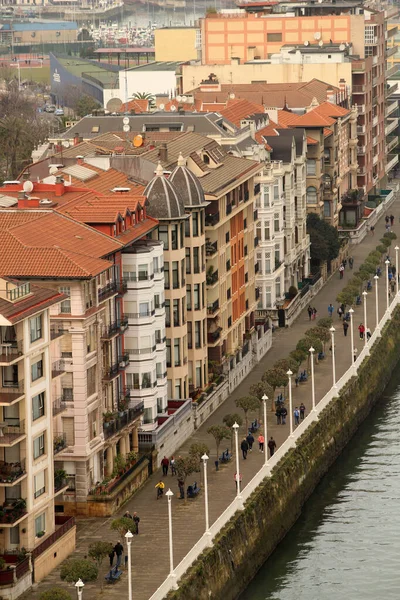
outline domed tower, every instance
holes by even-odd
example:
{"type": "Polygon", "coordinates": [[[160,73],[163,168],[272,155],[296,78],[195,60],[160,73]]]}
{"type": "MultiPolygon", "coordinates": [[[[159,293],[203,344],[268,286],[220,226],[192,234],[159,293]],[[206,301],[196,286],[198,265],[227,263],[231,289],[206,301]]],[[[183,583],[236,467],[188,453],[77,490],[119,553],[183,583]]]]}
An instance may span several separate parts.
{"type": "MultiPolygon", "coordinates": [[[[170,176],[170,180],[183,202],[189,217],[185,224],[186,272],[187,306],[188,336],[189,382],[189,392],[199,389],[204,389],[208,384],[207,335],[208,328],[216,326],[215,322],[207,324],[207,306],[205,290],[206,286],[206,256],[205,221],[205,208],[209,203],[205,201],[204,194],[200,181],[187,167],[185,159],[180,153],[177,165],[170,176]]],[[[211,315],[209,320],[214,321],[211,315]]]]}
{"type": "Polygon", "coordinates": [[[188,382],[188,331],[186,315],[186,275],[185,252],[185,224],[190,218],[186,213],[183,199],[171,180],[165,177],[162,166],[158,164],[154,178],[149,182],[144,192],[148,202],[147,214],[159,220],[158,237],[164,244],[165,317],[166,332],[161,334],[161,341],[166,336],[166,370],[163,365],[157,365],[157,382],[163,381],[161,377],[167,371],[168,399],[183,399],[188,398],[189,391],[188,382]]]}

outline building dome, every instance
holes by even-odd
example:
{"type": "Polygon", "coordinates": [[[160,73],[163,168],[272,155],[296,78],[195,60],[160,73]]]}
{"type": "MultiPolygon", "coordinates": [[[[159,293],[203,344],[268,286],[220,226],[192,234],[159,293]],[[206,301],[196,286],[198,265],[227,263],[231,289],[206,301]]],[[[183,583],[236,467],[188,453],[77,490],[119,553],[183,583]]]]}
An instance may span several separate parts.
{"type": "Polygon", "coordinates": [[[152,217],[162,220],[171,220],[185,217],[185,209],[183,201],[171,181],[163,175],[163,169],[160,162],[157,167],[155,176],[148,184],[143,194],[147,197],[148,203],[147,214],[152,217]]]}
{"type": "Polygon", "coordinates": [[[185,207],[196,207],[204,205],[205,201],[203,189],[197,177],[187,168],[182,154],[179,155],[177,167],[173,171],[170,177],[170,179],[183,202],[185,207]]]}

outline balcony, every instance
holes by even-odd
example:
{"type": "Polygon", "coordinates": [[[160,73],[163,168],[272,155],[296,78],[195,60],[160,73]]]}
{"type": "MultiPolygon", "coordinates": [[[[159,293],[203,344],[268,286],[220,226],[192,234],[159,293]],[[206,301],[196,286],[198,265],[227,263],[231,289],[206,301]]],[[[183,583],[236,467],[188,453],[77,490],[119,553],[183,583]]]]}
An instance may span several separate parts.
{"type": "Polygon", "coordinates": [[[118,376],[120,372],[119,366],[118,362],[111,365],[111,366],[104,370],[102,378],[104,382],[105,381],[109,382],[113,380],[118,376]]]}
{"type": "Polygon", "coordinates": [[[129,364],[129,355],[128,353],[124,353],[124,354],[119,356],[118,359],[118,365],[119,371],[122,371],[126,369],[126,368],[129,364]]]}
{"type": "Polygon", "coordinates": [[[377,154],[373,156],[373,166],[375,166],[378,162],[378,154],[377,154]]]}
{"type": "MultiPolygon", "coordinates": [[[[129,356],[131,356],[135,357],[143,355],[150,354],[156,351],[156,345],[153,345],[155,346],[135,349],[127,349],[129,356]]],[[[161,344],[166,338],[162,339],[164,340],[160,339],[160,341],[156,341],[156,343],[161,344]]]]}
{"type": "Polygon", "coordinates": [[[67,490],[69,486],[68,483],[67,479],[64,475],[64,473],[58,473],[57,475],[57,471],[55,471],[54,476],[54,494],[57,495],[62,493],[67,490]]]}
{"type": "Polygon", "coordinates": [[[156,376],[157,380],[161,380],[166,379],[167,375],[167,371],[163,372],[165,373],[157,373],[156,376]]]}
{"type": "Polygon", "coordinates": [[[399,161],[399,158],[397,154],[390,154],[388,155],[387,156],[387,163],[385,167],[386,174],[387,172],[388,174],[399,161]]]}
{"type": "Polygon", "coordinates": [[[63,432],[59,433],[54,433],[53,436],[53,453],[54,455],[59,453],[67,448],[66,434],[63,432]]]}
{"type": "Polygon", "coordinates": [[[61,359],[52,363],[51,371],[53,379],[62,375],[66,373],[65,366],[65,361],[61,359]]]}
{"type": "Polygon", "coordinates": [[[398,136],[389,136],[386,141],[387,142],[386,147],[386,152],[387,154],[394,148],[398,145],[398,136]]]}
{"type": "Polygon", "coordinates": [[[213,227],[218,224],[219,220],[219,212],[212,214],[205,215],[205,225],[211,227],[213,227]]]}
{"type": "Polygon", "coordinates": [[[206,246],[205,244],[206,252],[206,256],[209,257],[213,256],[217,253],[218,249],[218,245],[217,241],[213,242],[214,243],[208,242],[206,240],[206,246]]]}
{"type": "Polygon", "coordinates": [[[226,215],[227,217],[230,213],[231,215],[232,209],[232,204],[227,204],[226,207],[226,215]]]}
{"type": "Polygon", "coordinates": [[[394,46],[390,48],[386,48],[386,58],[388,58],[395,55],[396,54],[398,49],[396,44],[395,46],[394,46]]]}
{"type": "Polygon", "coordinates": [[[144,401],[139,401],[134,407],[124,411],[122,415],[118,416],[111,420],[103,423],[104,438],[107,439],[117,433],[140,417],[141,417],[144,411],[144,401]]]}
{"type": "Polygon", "coordinates": [[[20,482],[26,475],[25,463],[25,459],[18,462],[8,463],[9,462],[0,461],[0,487],[6,487],[13,486],[20,482]]]}
{"type": "Polygon", "coordinates": [[[352,93],[355,94],[365,94],[366,90],[366,85],[362,84],[364,85],[353,85],[352,88],[352,93]]]}
{"type": "Polygon", "coordinates": [[[67,406],[63,396],[60,396],[53,401],[52,406],[52,415],[55,416],[63,412],[67,409],[67,406]]]}
{"type": "Polygon", "coordinates": [[[357,134],[360,135],[365,135],[366,131],[366,126],[364,125],[357,125],[357,134]]]}
{"type": "Polygon", "coordinates": [[[23,356],[23,345],[22,340],[14,340],[10,342],[0,342],[0,365],[7,366],[12,364],[18,360],[23,356]]]}
{"type": "Polygon", "coordinates": [[[4,422],[0,424],[0,447],[11,447],[23,440],[25,437],[25,425],[24,421],[20,421],[18,424],[12,425],[8,425],[4,422]]]}
{"type": "Polygon", "coordinates": [[[207,333],[207,343],[210,344],[214,344],[220,339],[221,335],[222,328],[218,328],[216,331],[207,333]]]}
{"type": "Polygon", "coordinates": [[[378,136],[374,136],[372,140],[373,146],[376,146],[378,143],[378,136]]]}
{"type": "Polygon", "coordinates": [[[398,120],[396,119],[392,121],[385,127],[385,134],[386,136],[393,132],[398,126],[398,120]]]}
{"type": "Polygon", "coordinates": [[[358,114],[365,114],[366,108],[365,104],[361,104],[363,105],[358,105],[357,108],[358,110],[358,114]]]}
{"type": "Polygon", "coordinates": [[[398,83],[396,83],[390,86],[387,86],[386,90],[386,94],[385,97],[387,98],[397,92],[398,88],[398,83]]]}
{"type": "Polygon", "coordinates": [[[0,406],[7,406],[12,405],[23,398],[25,394],[24,389],[24,380],[17,382],[10,382],[5,386],[0,386],[0,406]]]}
{"type": "Polygon", "coordinates": [[[132,273],[128,276],[124,276],[123,281],[127,283],[128,284],[134,282],[146,282],[150,281],[154,279],[154,275],[153,273],[149,273],[146,271],[142,271],[144,272],[139,272],[138,274],[134,273],[132,273]]]}
{"type": "Polygon", "coordinates": [[[71,529],[75,526],[75,518],[57,515],[55,517],[55,531],[50,535],[40,544],[33,549],[32,554],[32,558],[35,559],[37,558],[59,540],[71,529]]]}
{"type": "Polygon", "coordinates": [[[364,155],[366,151],[366,147],[364,146],[358,146],[357,149],[357,155],[364,155]]]}
{"type": "Polygon", "coordinates": [[[124,295],[127,291],[128,290],[128,286],[126,281],[122,279],[122,280],[117,283],[117,292],[119,296],[120,296],[124,295]]]}
{"type": "Polygon", "coordinates": [[[138,390],[151,389],[155,387],[156,387],[157,383],[156,381],[152,382],[151,380],[147,379],[146,379],[142,381],[142,384],[136,382],[130,383],[132,384],[127,384],[127,389],[130,390],[138,390]]]}
{"type": "Polygon", "coordinates": [[[50,339],[53,340],[54,340],[62,336],[67,333],[67,330],[65,329],[61,326],[52,326],[50,329],[50,339]]]}
{"type": "Polygon", "coordinates": [[[26,500],[22,499],[17,499],[13,501],[10,500],[6,501],[0,509],[0,524],[4,527],[14,527],[25,518],[26,518],[28,514],[26,508],[26,500]]]}
{"type": "Polygon", "coordinates": [[[218,299],[214,301],[214,302],[207,305],[207,314],[212,315],[214,315],[219,309],[219,301],[218,299]]]}
{"type": "Polygon", "coordinates": [[[214,286],[218,281],[218,270],[217,270],[210,272],[209,270],[207,273],[206,278],[206,282],[207,286],[214,286]]]}
{"type": "Polygon", "coordinates": [[[109,298],[117,294],[118,290],[118,286],[116,281],[109,283],[102,287],[98,287],[98,301],[99,303],[104,301],[109,298]]]}
{"type": "Polygon", "coordinates": [[[377,126],[378,122],[378,115],[375,115],[372,120],[372,125],[373,127],[377,126]]]}

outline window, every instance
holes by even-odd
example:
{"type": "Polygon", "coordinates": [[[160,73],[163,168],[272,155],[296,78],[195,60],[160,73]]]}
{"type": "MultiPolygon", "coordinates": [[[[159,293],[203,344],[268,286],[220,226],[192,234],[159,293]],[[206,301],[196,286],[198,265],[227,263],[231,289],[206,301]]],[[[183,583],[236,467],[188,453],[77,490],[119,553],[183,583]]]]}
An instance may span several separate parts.
{"type": "Polygon", "coordinates": [[[194,284],[193,288],[194,294],[193,296],[194,310],[200,310],[200,284],[194,284]]]}
{"type": "Polygon", "coordinates": [[[173,302],[173,322],[175,327],[179,326],[180,324],[180,300],[178,299],[174,299],[173,302]]]}
{"type": "Polygon", "coordinates": [[[170,289],[170,276],[169,267],[169,263],[168,261],[164,263],[164,285],[165,289],[170,289]]]}
{"type": "Polygon", "coordinates": [[[157,257],[153,257],[153,271],[154,273],[158,273],[159,271],[159,258],[157,257]]]}
{"type": "Polygon", "coordinates": [[[263,185],[263,192],[264,204],[264,208],[268,208],[270,204],[269,195],[269,186],[267,185],[263,185]]]}
{"type": "Polygon", "coordinates": [[[198,273],[200,273],[200,269],[199,250],[200,250],[199,247],[194,247],[193,250],[193,272],[197,274],[198,273]]]}
{"type": "Polygon", "coordinates": [[[202,384],[202,376],[201,378],[202,372],[201,365],[201,361],[196,361],[195,374],[196,372],[196,386],[197,388],[201,388],[202,384]]]}
{"type": "Polygon", "coordinates": [[[187,285],[186,288],[187,309],[188,310],[192,310],[192,298],[191,289],[191,285],[187,285]]]}
{"type": "Polygon", "coordinates": [[[317,190],[315,187],[311,186],[309,186],[306,191],[307,203],[308,204],[316,204],[317,202],[317,190]]]}
{"type": "Polygon", "coordinates": [[[180,341],[179,339],[175,339],[174,342],[174,363],[175,367],[180,366],[181,362],[180,353],[180,341]]]}
{"type": "Polygon", "coordinates": [[[171,300],[167,299],[165,301],[165,313],[166,317],[165,318],[166,322],[166,326],[169,327],[171,326],[171,320],[170,305],[170,301],[171,300]]]}
{"type": "Polygon", "coordinates": [[[192,349],[192,322],[190,321],[188,321],[187,326],[187,339],[188,349],[192,349]]]}
{"type": "Polygon", "coordinates": [[[46,393],[42,392],[41,393],[32,397],[32,420],[34,421],[39,418],[45,415],[44,404],[45,394],[46,393]]]}
{"type": "Polygon", "coordinates": [[[280,230],[280,224],[279,217],[279,213],[275,213],[274,216],[274,232],[279,232],[280,230]]]}
{"type": "Polygon", "coordinates": [[[330,149],[328,148],[324,148],[324,162],[325,164],[329,164],[330,162],[330,149]]]}
{"type": "Polygon", "coordinates": [[[270,225],[269,221],[266,221],[264,225],[264,237],[265,241],[269,241],[270,239],[270,225]]]}
{"type": "Polygon", "coordinates": [[[161,305],[160,300],[160,295],[158,294],[157,293],[154,297],[154,305],[155,309],[159,309],[161,305]]]}
{"type": "Polygon", "coordinates": [[[191,272],[191,261],[190,248],[186,248],[185,250],[186,268],[186,274],[190,274],[191,272]]]}
{"type": "Polygon", "coordinates": [[[41,472],[34,476],[34,497],[35,499],[45,493],[45,470],[41,471],[41,472]]]}
{"type": "Polygon", "coordinates": [[[274,201],[279,200],[279,185],[274,185],[274,201]]]}
{"type": "Polygon", "coordinates": [[[316,174],[316,160],[314,159],[307,159],[306,167],[307,169],[307,175],[311,176],[315,176],[316,174]]]}
{"type": "Polygon", "coordinates": [[[199,321],[195,321],[195,348],[200,348],[201,346],[201,322],[199,321]]]}
{"type": "Polygon", "coordinates": [[[43,362],[42,358],[39,360],[31,365],[31,378],[32,382],[33,382],[42,377],[43,377],[43,362]]]}
{"type": "Polygon", "coordinates": [[[66,294],[69,298],[60,303],[60,312],[63,313],[71,314],[71,302],[70,295],[71,291],[70,287],[66,287],[62,286],[60,287],[59,288],[59,292],[62,293],[66,294]]]}
{"type": "Polygon", "coordinates": [[[192,234],[195,238],[196,237],[199,235],[199,213],[195,212],[193,213],[192,214],[192,234]]]}
{"type": "Polygon", "coordinates": [[[155,333],[155,340],[156,344],[160,344],[161,342],[161,330],[156,330],[155,333]]]}
{"type": "Polygon", "coordinates": [[[185,222],[185,237],[190,237],[190,221],[188,218],[185,222]]]}
{"type": "Polygon", "coordinates": [[[36,459],[45,454],[45,435],[43,432],[40,436],[36,437],[33,441],[33,455],[34,459],[36,459]]]}
{"type": "Polygon", "coordinates": [[[35,533],[36,537],[39,533],[41,533],[45,532],[46,525],[45,512],[35,518],[35,533]]]}
{"type": "Polygon", "coordinates": [[[168,226],[166,225],[159,225],[158,229],[159,233],[159,240],[163,242],[164,244],[164,250],[168,250],[169,249],[168,236],[168,226]]]}
{"type": "Polygon", "coordinates": [[[96,393],[97,389],[96,382],[96,365],[93,366],[87,369],[87,396],[89,397],[96,393]]]}
{"type": "Polygon", "coordinates": [[[324,201],[324,217],[330,217],[331,215],[331,203],[328,201],[324,201]]]}
{"type": "Polygon", "coordinates": [[[281,296],[281,283],[280,279],[276,281],[276,299],[279,299],[281,296]]]}
{"type": "Polygon", "coordinates": [[[148,302],[143,302],[139,303],[139,311],[140,317],[146,317],[150,315],[149,304],[148,302]]]}
{"type": "Polygon", "coordinates": [[[282,40],[282,33],[267,33],[267,42],[281,42],[282,40]]]}
{"type": "Polygon", "coordinates": [[[179,225],[178,227],[178,224],[174,224],[176,225],[171,225],[171,248],[174,250],[178,249],[179,225]]]}
{"type": "Polygon", "coordinates": [[[33,343],[38,340],[41,339],[42,335],[42,316],[40,315],[35,317],[34,317],[29,320],[30,332],[30,342],[33,343]]]}
{"type": "Polygon", "coordinates": [[[179,288],[179,272],[178,261],[173,261],[172,266],[172,276],[173,288],[175,289],[179,288]]]}
{"type": "Polygon", "coordinates": [[[87,354],[88,354],[92,352],[96,349],[96,325],[94,324],[90,324],[86,332],[86,336],[87,354]]]}
{"type": "Polygon", "coordinates": [[[172,340],[168,339],[166,341],[166,355],[167,367],[171,367],[171,341],[172,340]]]}
{"type": "Polygon", "coordinates": [[[138,277],[139,281],[143,281],[148,279],[148,265],[146,264],[139,264],[139,268],[138,277]]]}

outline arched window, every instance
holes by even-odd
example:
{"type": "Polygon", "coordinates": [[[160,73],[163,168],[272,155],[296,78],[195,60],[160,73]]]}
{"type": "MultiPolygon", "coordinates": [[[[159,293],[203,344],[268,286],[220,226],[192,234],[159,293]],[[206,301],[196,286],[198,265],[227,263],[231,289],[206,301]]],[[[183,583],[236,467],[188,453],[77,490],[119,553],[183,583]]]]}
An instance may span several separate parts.
{"type": "Polygon", "coordinates": [[[309,186],[306,191],[307,203],[308,204],[316,204],[317,202],[317,189],[313,186],[309,186]]]}

